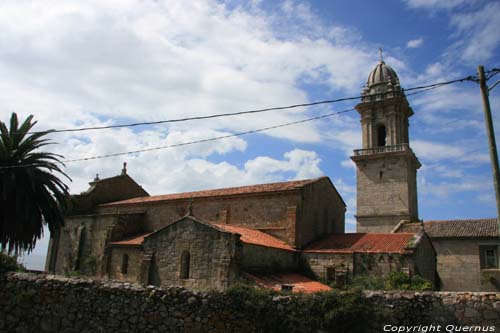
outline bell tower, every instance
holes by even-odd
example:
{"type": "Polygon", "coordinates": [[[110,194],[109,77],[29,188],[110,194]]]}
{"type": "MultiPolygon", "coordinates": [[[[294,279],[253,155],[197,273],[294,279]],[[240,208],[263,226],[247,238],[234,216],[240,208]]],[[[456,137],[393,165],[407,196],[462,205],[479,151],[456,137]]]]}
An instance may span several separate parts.
{"type": "Polygon", "coordinates": [[[399,79],[395,71],[383,61],[383,57],[371,72],[362,93],[361,103],[355,106],[361,117],[362,135],[362,149],[354,150],[354,155],[350,158],[355,162],[357,169],[357,232],[391,232],[396,225],[402,220],[417,221],[418,217],[416,174],[421,165],[410,147],[408,131],[409,125],[409,118],[413,112],[400,86],[399,79]]]}

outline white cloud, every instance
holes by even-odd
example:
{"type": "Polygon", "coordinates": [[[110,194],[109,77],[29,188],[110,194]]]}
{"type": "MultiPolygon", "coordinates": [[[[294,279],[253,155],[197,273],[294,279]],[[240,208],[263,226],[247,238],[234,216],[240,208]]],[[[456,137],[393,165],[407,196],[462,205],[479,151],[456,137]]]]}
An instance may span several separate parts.
{"type": "Polygon", "coordinates": [[[497,50],[500,44],[500,34],[497,32],[500,25],[500,18],[498,14],[500,11],[500,2],[494,1],[487,4],[478,11],[461,13],[454,14],[451,18],[451,26],[457,30],[454,36],[457,40],[448,52],[450,57],[456,57],[468,63],[475,64],[487,61],[493,58],[495,50],[497,50]]]}
{"type": "Polygon", "coordinates": [[[408,41],[406,46],[408,47],[406,48],[418,48],[422,46],[424,42],[424,39],[421,37],[416,39],[410,40],[408,41]]]}
{"type": "MultiPolygon", "coordinates": [[[[217,2],[124,2],[118,6],[110,1],[95,1],[72,3],[50,1],[42,3],[0,3],[0,28],[3,34],[0,43],[0,86],[5,93],[0,100],[1,119],[7,118],[5,112],[16,111],[24,115],[33,113],[44,127],[59,128],[85,125],[94,118],[115,122],[168,119],[306,102],[308,98],[305,92],[297,87],[297,81],[314,78],[315,83],[325,85],[325,89],[356,93],[370,68],[372,56],[361,43],[351,44],[345,43],[350,33],[346,27],[322,25],[305,5],[289,3],[288,17],[267,14],[253,7],[250,11],[239,8],[231,10],[217,2]],[[294,24],[299,31],[284,33],[275,27],[290,26],[283,21],[299,17],[301,24],[294,24]]],[[[272,112],[256,117],[238,117],[188,124],[192,126],[217,130],[244,131],[304,118],[305,108],[286,111],[272,112]]],[[[286,128],[269,131],[266,135],[302,142],[317,142],[320,138],[313,123],[301,125],[301,130],[286,128]]]]}
{"type": "Polygon", "coordinates": [[[451,9],[458,6],[465,4],[470,4],[472,0],[404,0],[410,8],[434,9],[451,9]]]}
{"type": "Polygon", "coordinates": [[[422,140],[413,140],[411,145],[417,156],[421,159],[433,162],[450,160],[454,162],[468,162],[477,164],[488,163],[489,159],[488,155],[486,154],[475,151],[471,151],[471,147],[466,147],[463,143],[459,144],[457,142],[449,144],[440,143],[422,140]]]}
{"type": "Polygon", "coordinates": [[[439,198],[445,200],[455,200],[451,197],[459,193],[463,194],[467,192],[472,192],[481,193],[490,192],[492,189],[491,181],[486,180],[484,177],[474,176],[470,176],[464,178],[459,181],[456,180],[443,182],[429,182],[426,177],[419,177],[419,182],[418,186],[419,190],[424,196],[426,198],[439,198]]]}

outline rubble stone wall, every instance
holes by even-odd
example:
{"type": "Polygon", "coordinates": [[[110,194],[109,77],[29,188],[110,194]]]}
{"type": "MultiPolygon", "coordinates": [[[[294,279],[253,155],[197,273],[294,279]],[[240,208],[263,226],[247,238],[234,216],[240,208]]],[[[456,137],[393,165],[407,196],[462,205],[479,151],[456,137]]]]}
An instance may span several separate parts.
{"type": "MultiPolygon", "coordinates": [[[[139,331],[162,332],[262,332],[261,323],[279,318],[280,322],[276,327],[288,327],[290,332],[326,332],[322,325],[327,317],[323,312],[307,308],[307,297],[328,299],[328,293],[313,295],[270,295],[266,305],[270,309],[265,312],[255,313],[244,311],[232,302],[230,293],[197,293],[178,287],[159,288],[106,280],[95,280],[23,273],[0,274],[0,332],[135,332],[139,331]]],[[[442,325],[442,332],[459,331],[475,331],[464,327],[493,327],[492,332],[500,328],[500,293],[434,292],[365,292],[363,296],[369,302],[387,309],[391,316],[386,321],[376,322],[366,325],[377,328],[370,331],[379,332],[400,325],[442,325]]]]}

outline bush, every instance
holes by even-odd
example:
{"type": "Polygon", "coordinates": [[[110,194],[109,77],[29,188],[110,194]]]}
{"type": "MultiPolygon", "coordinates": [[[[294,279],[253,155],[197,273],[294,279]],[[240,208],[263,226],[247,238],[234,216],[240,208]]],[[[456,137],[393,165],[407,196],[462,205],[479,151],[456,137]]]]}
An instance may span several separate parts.
{"type": "Polygon", "coordinates": [[[25,271],[25,267],[17,262],[17,258],[13,256],[10,256],[2,252],[0,252],[0,273],[2,273],[12,271],[25,271]]]}
{"type": "Polygon", "coordinates": [[[320,330],[331,332],[367,332],[373,323],[380,322],[383,315],[383,310],[364,297],[360,290],[334,291],[311,294],[294,294],[277,292],[246,285],[239,285],[229,288],[225,293],[230,312],[242,313],[251,318],[258,318],[257,325],[257,332],[312,332],[320,330]],[[289,304],[287,300],[294,299],[289,304]]]}
{"type": "Polygon", "coordinates": [[[419,291],[432,290],[432,283],[429,281],[417,275],[410,277],[407,273],[393,271],[385,277],[371,276],[363,275],[354,277],[352,284],[347,287],[350,288],[359,288],[363,290],[408,290],[419,291]]]}
{"type": "Polygon", "coordinates": [[[372,303],[363,297],[361,290],[356,289],[345,291],[332,291],[321,295],[322,303],[319,307],[324,314],[323,324],[321,329],[331,332],[366,332],[370,330],[372,324],[383,321],[383,318],[387,315],[382,308],[372,303]]]}

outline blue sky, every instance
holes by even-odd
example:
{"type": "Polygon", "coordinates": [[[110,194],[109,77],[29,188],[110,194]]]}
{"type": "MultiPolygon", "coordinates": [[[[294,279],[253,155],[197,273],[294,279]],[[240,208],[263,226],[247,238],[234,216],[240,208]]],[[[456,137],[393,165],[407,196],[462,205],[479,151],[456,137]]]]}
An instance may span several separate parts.
{"type": "MultiPolygon", "coordinates": [[[[500,2],[475,0],[327,1],[96,1],[62,2],[3,1],[0,5],[0,119],[7,120],[13,110],[23,117],[33,113],[39,121],[38,129],[94,126],[195,116],[301,103],[359,95],[369,73],[378,61],[378,47],[383,48],[385,61],[397,71],[404,88],[474,75],[479,63],[487,68],[500,67],[499,50],[500,2]]],[[[73,180],[70,185],[73,193],[84,191],[97,172],[104,178],[118,174],[124,161],[128,162],[129,173],[152,194],[157,194],[314,177],[326,175],[331,178],[348,205],[346,220],[347,231],[355,231],[355,169],[349,158],[353,149],[361,147],[361,137],[358,113],[353,112],[310,123],[199,145],[94,161],[69,163],[66,170],[73,180]]],[[[409,97],[415,114],[410,121],[410,143],[423,165],[418,174],[419,210],[422,219],[478,218],[495,216],[494,197],[479,89],[475,83],[460,83],[409,97]]],[[[336,104],[179,124],[52,135],[59,144],[50,149],[70,159],[167,145],[256,129],[350,108],[356,103],[347,102],[336,104]]],[[[40,267],[48,243],[45,238],[27,260],[30,267],[40,267]]],[[[499,89],[490,93],[495,127],[499,127],[499,89]]]]}

